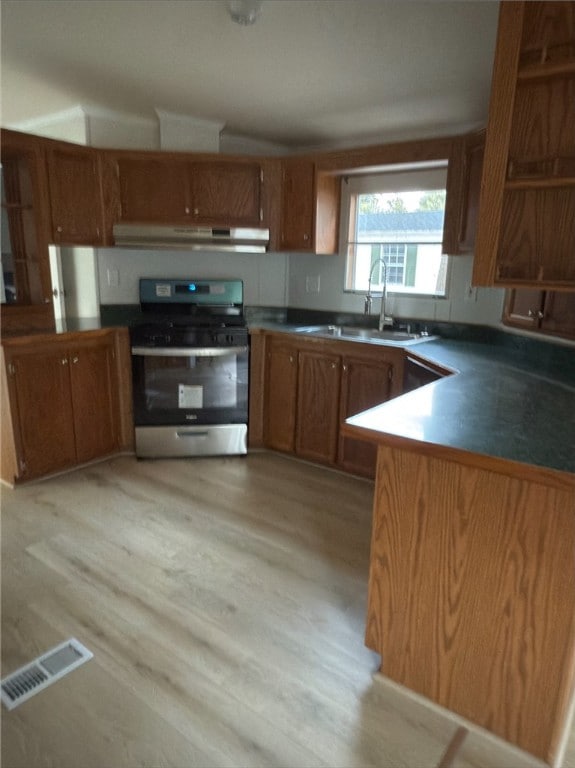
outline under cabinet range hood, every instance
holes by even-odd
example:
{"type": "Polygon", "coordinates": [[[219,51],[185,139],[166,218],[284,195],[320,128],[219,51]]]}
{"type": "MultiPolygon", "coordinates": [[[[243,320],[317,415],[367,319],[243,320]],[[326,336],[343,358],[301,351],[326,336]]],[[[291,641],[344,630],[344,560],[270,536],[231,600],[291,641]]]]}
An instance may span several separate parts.
{"type": "Polygon", "coordinates": [[[265,252],[269,242],[269,229],[262,228],[182,226],[151,225],[145,224],[116,224],[113,228],[113,236],[115,245],[120,247],[159,248],[257,253],[265,252]]]}

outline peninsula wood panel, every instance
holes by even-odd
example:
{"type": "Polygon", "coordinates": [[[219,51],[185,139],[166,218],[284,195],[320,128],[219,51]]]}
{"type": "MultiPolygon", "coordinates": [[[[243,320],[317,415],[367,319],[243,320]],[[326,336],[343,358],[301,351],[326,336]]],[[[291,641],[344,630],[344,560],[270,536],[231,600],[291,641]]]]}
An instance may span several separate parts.
{"type": "Polygon", "coordinates": [[[573,575],[575,544],[575,489],[554,488],[432,457],[379,446],[365,644],[382,655],[381,673],[463,716],[552,764],[567,720],[568,705],[573,693],[575,582],[573,575]]]}

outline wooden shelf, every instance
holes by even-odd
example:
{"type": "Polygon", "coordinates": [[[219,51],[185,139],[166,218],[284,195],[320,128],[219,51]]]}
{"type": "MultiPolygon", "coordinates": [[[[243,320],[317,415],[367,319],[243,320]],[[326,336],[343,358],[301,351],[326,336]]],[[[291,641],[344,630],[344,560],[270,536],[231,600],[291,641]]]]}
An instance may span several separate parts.
{"type": "Polygon", "coordinates": [[[2,202],[1,207],[6,210],[33,210],[33,206],[31,204],[11,203],[2,202]]]}
{"type": "Polygon", "coordinates": [[[518,70],[517,79],[519,83],[537,79],[551,78],[565,76],[575,76],[575,60],[571,59],[564,61],[559,61],[525,65],[518,70]]]}
{"type": "Polygon", "coordinates": [[[569,187],[575,186],[575,177],[539,177],[510,179],[505,182],[505,190],[549,189],[554,188],[569,187]]]}
{"type": "Polygon", "coordinates": [[[573,292],[575,285],[575,281],[563,280],[555,280],[551,278],[544,278],[544,276],[539,276],[531,278],[521,278],[509,275],[502,274],[497,274],[493,283],[497,287],[524,289],[534,288],[532,289],[540,289],[543,280],[545,280],[545,288],[549,290],[562,292],[563,291],[573,292]]]}

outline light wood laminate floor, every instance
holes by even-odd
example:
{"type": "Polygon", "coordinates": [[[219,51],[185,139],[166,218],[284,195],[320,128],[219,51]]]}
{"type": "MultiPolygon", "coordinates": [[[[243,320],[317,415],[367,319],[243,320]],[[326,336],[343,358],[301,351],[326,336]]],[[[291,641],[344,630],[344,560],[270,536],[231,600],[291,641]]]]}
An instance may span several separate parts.
{"type": "MultiPolygon", "coordinates": [[[[373,484],[264,451],[247,457],[141,462],[125,456],[17,490],[2,489],[2,676],[73,635],[94,652],[94,659],[12,711],[2,710],[2,768],[119,768],[135,766],[243,766],[329,767],[377,766],[436,768],[458,728],[457,721],[427,707],[375,675],[380,659],[363,645],[373,484]]],[[[480,733],[470,732],[452,762],[454,768],[541,766],[539,762],[480,733]]],[[[575,766],[573,742],[564,765],[575,766]]]]}

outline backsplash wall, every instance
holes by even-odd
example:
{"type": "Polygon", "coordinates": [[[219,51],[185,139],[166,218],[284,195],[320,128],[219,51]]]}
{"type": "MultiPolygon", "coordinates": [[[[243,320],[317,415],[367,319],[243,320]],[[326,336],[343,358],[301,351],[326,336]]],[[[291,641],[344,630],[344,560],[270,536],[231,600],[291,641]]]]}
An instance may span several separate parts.
{"type": "MultiPolygon", "coordinates": [[[[364,295],[343,293],[345,263],[342,255],[320,256],[282,253],[250,254],[126,249],[110,248],[97,250],[99,292],[101,304],[138,304],[138,281],[140,277],[201,277],[236,278],[244,280],[244,301],[249,306],[291,307],[341,312],[363,313],[364,295]],[[314,290],[319,282],[319,293],[309,291],[314,290]]],[[[431,299],[390,296],[388,300],[388,311],[395,316],[450,322],[464,322],[496,326],[500,324],[504,295],[503,289],[480,288],[468,291],[471,281],[472,257],[463,256],[451,258],[448,295],[447,299],[431,299]]],[[[379,301],[374,299],[373,312],[379,311],[379,301]]]]}
{"type": "MultiPolygon", "coordinates": [[[[451,258],[448,282],[448,295],[446,299],[413,298],[390,294],[386,309],[391,316],[442,321],[494,325],[500,325],[504,299],[504,290],[496,288],[477,288],[470,291],[473,261],[473,256],[457,256],[451,258]]],[[[291,307],[358,313],[363,313],[364,295],[343,292],[346,257],[341,254],[335,255],[315,256],[291,254],[289,266],[289,303],[291,307]],[[309,292],[314,290],[319,281],[319,292],[309,292]]],[[[372,313],[379,312],[380,300],[374,299],[372,313]]]]}
{"type": "Polygon", "coordinates": [[[193,251],[147,250],[110,248],[97,250],[100,304],[139,304],[139,277],[193,278],[231,278],[244,280],[244,302],[249,305],[263,305],[285,307],[288,303],[287,289],[288,281],[288,254],[267,253],[259,254],[223,253],[193,251]]]}

